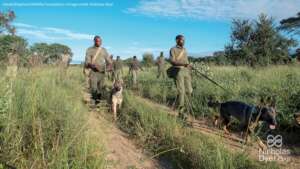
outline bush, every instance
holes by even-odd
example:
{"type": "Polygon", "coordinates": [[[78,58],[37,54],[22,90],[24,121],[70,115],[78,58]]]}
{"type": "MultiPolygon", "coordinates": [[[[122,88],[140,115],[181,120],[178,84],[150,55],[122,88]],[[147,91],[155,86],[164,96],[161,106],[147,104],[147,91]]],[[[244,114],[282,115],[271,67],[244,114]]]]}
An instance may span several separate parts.
{"type": "Polygon", "coordinates": [[[9,80],[2,78],[0,82],[0,108],[1,112],[0,121],[1,126],[0,135],[0,161],[17,168],[99,168],[104,165],[103,156],[93,156],[91,154],[95,145],[87,139],[86,127],[87,117],[87,110],[81,101],[81,83],[83,80],[79,69],[72,70],[67,74],[63,74],[58,70],[50,67],[34,69],[31,73],[21,69],[17,78],[9,80]]]}

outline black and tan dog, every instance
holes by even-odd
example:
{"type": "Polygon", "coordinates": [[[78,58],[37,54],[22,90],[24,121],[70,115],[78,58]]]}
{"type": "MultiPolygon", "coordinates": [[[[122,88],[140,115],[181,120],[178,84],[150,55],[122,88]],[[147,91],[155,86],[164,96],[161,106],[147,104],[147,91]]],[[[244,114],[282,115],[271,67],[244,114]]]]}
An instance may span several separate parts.
{"type": "Polygon", "coordinates": [[[113,87],[111,91],[111,110],[113,114],[113,117],[114,121],[117,121],[117,109],[120,109],[123,101],[123,93],[122,95],[123,89],[123,81],[121,80],[115,80],[113,84],[113,87]]]}
{"type": "MultiPolygon", "coordinates": [[[[227,128],[230,122],[232,116],[239,120],[241,125],[240,125],[242,130],[246,132],[246,137],[248,134],[247,132],[252,132],[247,129],[256,128],[258,121],[262,121],[267,123],[270,129],[275,129],[277,124],[276,120],[276,116],[275,101],[273,101],[269,104],[265,104],[262,98],[261,102],[261,105],[251,105],[238,101],[229,101],[221,103],[217,102],[212,102],[211,100],[208,104],[209,107],[215,107],[219,108],[221,121],[224,126],[223,127],[225,133],[229,134],[229,132],[227,128]],[[256,125],[256,126],[252,127],[252,124],[256,125]]],[[[218,122],[218,117],[215,121],[215,124],[219,123],[218,122]]]]}

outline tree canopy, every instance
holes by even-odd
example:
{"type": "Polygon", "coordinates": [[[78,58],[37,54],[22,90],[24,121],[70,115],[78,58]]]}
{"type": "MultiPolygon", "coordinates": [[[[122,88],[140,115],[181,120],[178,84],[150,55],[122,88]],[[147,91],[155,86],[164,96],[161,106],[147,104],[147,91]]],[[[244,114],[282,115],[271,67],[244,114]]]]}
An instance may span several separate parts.
{"type": "Polygon", "coordinates": [[[288,18],[286,19],[281,20],[280,25],[281,23],[280,29],[285,30],[289,32],[294,32],[296,34],[300,35],[300,12],[296,15],[298,16],[288,18]]]}
{"type": "Polygon", "coordinates": [[[4,31],[8,31],[7,32],[14,35],[15,33],[15,27],[11,25],[11,23],[16,17],[15,13],[14,12],[10,10],[11,11],[5,12],[1,12],[0,10],[0,34],[4,32],[4,31]]]}
{"type": "Polygon", "coordinates": [[[232,24],[231,43],[225,46],[225,53],[227,58],[231,63],[236,65],[241,64],[260,65],[264,65],[285,63],[290,60],[288,51],[290,47],[293,47],[297,45],[296,41],[283,36],[279,31],[275,25],[274,19],[263,14],[261,14],[256,21],[253,21],[237,19],[233,20],[232,24]]]}

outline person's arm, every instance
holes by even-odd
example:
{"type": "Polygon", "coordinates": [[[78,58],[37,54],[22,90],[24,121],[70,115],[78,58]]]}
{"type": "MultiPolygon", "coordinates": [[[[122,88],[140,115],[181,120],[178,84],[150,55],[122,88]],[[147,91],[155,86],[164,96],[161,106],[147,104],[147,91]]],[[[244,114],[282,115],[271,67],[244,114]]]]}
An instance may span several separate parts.
{"type": "Polygon", "coordinates": [[[138,66],[140,70],[144,71],[139,61],[137,61],[138,66]]]}
{"type": "Polygon", "coordinates": [[[184,66],[186,67],[190,64],[183,63],[179,61],[176,60],[176,57],[175,52],[172,48],[170,51],[170,61],[173,66],[184,66]]]}
{"type": "Polygon", "coordinates": [[[155,63],[157,66],[158,64],[159,66],[160,62],[159,58],[158,58],[155,63]]]}
{"type": "Polygon", "coordinates": [[[85,61],[83,67],[83,72],[85,75],[85,69],[88,68],[88,63],[92,62],[91,61],[88,50],[88,48],[86,52],[85,61]]]}

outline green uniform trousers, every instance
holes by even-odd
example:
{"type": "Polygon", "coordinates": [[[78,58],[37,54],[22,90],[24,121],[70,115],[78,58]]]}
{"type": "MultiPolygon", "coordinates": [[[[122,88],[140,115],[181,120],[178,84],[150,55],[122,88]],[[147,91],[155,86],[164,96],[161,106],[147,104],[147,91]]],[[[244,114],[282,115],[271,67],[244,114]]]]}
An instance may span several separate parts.
{"type": "Polygon", "coordinates": [[[164,68],[158,68],[158,73],[157,78],[161,78],[165,79],[166,77],[166,70],[165,72],[164,68]]]}
{"type": "Polygon", "coordinates": [[[122,70],[121,69],[119,70],[115,70],[114,73],[114,80],[122,80],[122,70]]]}
{"type": "Polygon", "coordinates": [[[133,85],[137,85],[137,82],[138,70],[131,70],[132,82],[133,85]]]}
{"type": "MultiPolygon", "coordinates": [[[[191,74],[191,73],[189,69],[184,67],[185,68],[180,68],[180,70],[179,70],[175,80],[176,85],[178,94],[178,107],[179,109],[183,109],[184,108],[186,104],[185,103],[186,101],[190,101],[192,92],[193,91],[191,81],[192,83],[191,74]]],[[[181,112],[183,110],[180,110],[180,113],[187,113],[187,111],[181,112]]],[[[183,115],[186,116],[186,114],[183,115]]]]}
{"type": "Polygon", "coordinates": [[[98,72],[92,71],[91,70],[90,77],[90,87],[92,98],[92,102],[96,104],[98,103],[101,98],[101,97],[104,93],[103,94],[104,90],[105,77],[105,73],[98,72]]]}

